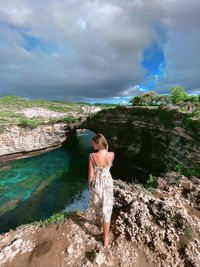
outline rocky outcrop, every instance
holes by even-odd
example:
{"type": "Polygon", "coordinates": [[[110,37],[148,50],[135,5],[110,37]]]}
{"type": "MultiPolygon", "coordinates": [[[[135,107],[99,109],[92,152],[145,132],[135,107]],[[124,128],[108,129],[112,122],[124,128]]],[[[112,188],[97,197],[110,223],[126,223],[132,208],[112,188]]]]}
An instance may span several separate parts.
{"type": "Polygon", "coordinates": [[[115,223],[115,230],[117,235],[122,235],[128,240],[146,245],[151,252],[151,258],[157,266],[199,266],[200,262],[200,204],[199,200],[200,194],[200,180],[195,178],[191,181],[181,175],[172,172],[165,175],[163,178],[158,178],[159,187],[152,193],[137,185],[127,185],[119,180],[115,188],[115,195],[117,195],[115,206],[118,210],[118,214],[115,223]]]}
{"type": "Polygon", "coordinates": [[[113,109],[102,110],[92,117],[88,118],[83,127],[93,130],[95,132],[102,132],[107,138],[109,142],[109,147],[117,153],[120,158],[124,158],[131,159],[132,163],[151,171],[157,170],[158,173],[172,170],[175,165],[183,163],[190,165],[196,162],[197,166],[200,162],[200,161],[196,160],[200,154],[200,121],[196,118],[191,117],[186,113],[177,111],[177,107],[159,107],[155,106],[149,107],[140,106],[134,107],[121,107],[113,109]]]}
{"type": "MultiPolygon", "coordinates": [[[[84,107],[80,107],[81,112],[74,111],[62,112],[58,112],[39,107],[25,108],[17,112],[14,113],[19,114],[27,118],[41,118],[42,120],[43,121],[48,122],[49,119],[54,118],[66,118],[70,115],[72,115],[76,117],[85,117],[90,114],[96,112],[100,111],[101,109],[100,107],[90,106],[82,106],[84,107]]],[[[70,106],[69,107],[70,109],[70,106]]]]}
{"type": "Polygon", "coordinates": [[[40,119],[41,125],[35,127],[27,125],[13,124],[7,124],[4,130],[0,132],[0,162],[5,161],[10,159],[19,158],[26,156],[33,156],[34,153],[38,154],[46,152],[46,151],[60,146],[71,138],[72,131],[74,123],[73,122],[55,123],[47,123],[51,119],[59,119],[66,118],[70,115],[76,118],[81,118],[79,119],[85,120],[89,114],[91,114],[100,111],[101,109],[100,107],[90,106],[84,106],[80,108],[81,112],[72,111],[64,113],[60,112],[57,112],[38,107],[28,108],[23,109],[15,113],[29,119],[40,119]]]}
{"type": "Polygon", "coordinates": [[[93,210],[89,209],[82,211],[74,212],[64,218],[62,222],[46,225],[42,223],[35,225],[20,226],[16,230],[12,230],[0,236],[0,266],[38,266],[42,267],[47,266],[55,267],[74,266],[124,266],[161,267],[175,266],[180,267],[189,266],[200,267],[200,180],[195,178],[189,180],[185,177],[174,172],[170,172],[158,178],[158,188],[153,191],[149,191],[138,184],[132,183],[127,183],[120,180],[114,180],[114,204],[110,232],[110,241],[107,247],[103,247],[103,233],[99,230],[97,219],[93,210]]]}
{"type": "Polygon", "coordinates": [[[58,124],[46,125],[40,125],[36,128],[32,128],[28,126],[21,127],[17,125],[7,125],[5,130],[1,133],[0,144],[1,149],[0,152],[0,156],[23,152],[23,153],[31,151],[39,150],[44,149],[48,147],[53,147],[57,146],[66,140],[67,136],[66,134],[67,130],[66,123],[56,123],[58,124]]]}

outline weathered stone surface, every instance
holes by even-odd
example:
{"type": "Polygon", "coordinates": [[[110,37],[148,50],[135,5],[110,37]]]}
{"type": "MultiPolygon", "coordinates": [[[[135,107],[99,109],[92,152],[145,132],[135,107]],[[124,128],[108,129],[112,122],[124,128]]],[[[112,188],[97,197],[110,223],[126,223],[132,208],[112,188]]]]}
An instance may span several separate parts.
{"type": "Polygon", "coordinates": [[[116,266],[161,267],[175,266],[180,267],[189,266],[200,267],[200,211],[199,206],[200,184],[200,180],[195,178],[189,180],[185,177],[174,172],[170,172],[158,178],[159,186],[153,193],[134,183],[127,183],[120,180],[114,180],[114,205],[109,236],[111,238],[107,247],[103,247],[103,233],[99,230],[98,221],[93,210],[89,209],[82,211],[74,212],[67,216],[63,222],[48,225],[40,224],[41,225],[20,226],[16,230],[0,235],[0,266],[4,266],[8,267],[15,266],[38,266],[42,267],[71,266],[116,266]]]}
{"type": "MultiPolygon", "coordinates": [[[[78,127],[84,127],[96,132],[102,132],[107,137],[110,149],[115,151],[120,156],[130,158],[133,163],[148,170],[156,170],[159,172],[164,172],[172,170],[175,165],[184,162],[189,158],[194,162],[196,155],[200,156],[200,126],[199,128],[200,122],[197,122],[191,118],[186,124],[186,118],[187,114],[179,112],[175,109],[170,108],[150,107],[136,107],[123,107],[116,109],[101,110],[96,116],[89,118],[81,125],[78,127]]],[[[200,164],[199,160],[196,164],[200,164]]]]}
{"type": "MultiPolygon", "coordinates": [[[[10,158],[14,157],[24,157],[19,153],[26,153],[28,157],[29,153],[28,152],[43,150],[49,148],[55,147],[55,148],[65,142],[70,135],[73,127],[73,123],[56,123],[52,124],[40,125],[36,127],[26,126],[22,126],[14,124],[8,124],[5,128],[5,130],[0,132],[0,161],[2,156],[10,155],[10,158]]],[[[42,122],[48,122],[52,118],[67,118],[69,114],[73,115],[75,117],[85,120],[88,115],[97,112],[101,110],[101,107],[89,106],[82,106],[82,112],[69,111],[65,113],[57,112],[50,110],[38,107],[28,108],[23,109],[15,113],[18,113],[30,119],[40,117],[42,122]]],[[[8,159],[9,157],[5,158],[8,159]]]]}
{"type": "MultiPolygon", "coordinates": [[[[119,180],[115,181],[114,193],[116,197],[114,206],[117,207],[118,215],[115,224],[115,230],[117,235],[123,235],[129,240],[145,244],[149,247],[153,255],[161,265],[157,266],[187,266],[198,266],[200,263],[200,217],[199,200],[196,196],[200,196],[200,180],[195,178],[190,181],[182,175],[176,174],[177,181],[177,185],[170,185],[163,176],[158,178],[159,186],[152,194],[136,184],[129,185],[119,180]],[[187,187],[187,195],[184,193],[187,187]],[[191,247],[193,248],[191,253],[191,247]]],[[[168,177],[173,173],[167,173],[168,177]]]]}
{"type": "Polygon", "coordinates": [[[1,149],[0,150],[0,156],[15,153],[32,151],[42,149],[60,144],[65,141],[67,137],[66,132],[66,123],[56,123],[58,124],[46,125],[40,125],[36,128],[32,128],[28,126],[26,127],[22,127],[15,125],[7,125],[5,130],[1,133],[0,144],[1,149]]]}

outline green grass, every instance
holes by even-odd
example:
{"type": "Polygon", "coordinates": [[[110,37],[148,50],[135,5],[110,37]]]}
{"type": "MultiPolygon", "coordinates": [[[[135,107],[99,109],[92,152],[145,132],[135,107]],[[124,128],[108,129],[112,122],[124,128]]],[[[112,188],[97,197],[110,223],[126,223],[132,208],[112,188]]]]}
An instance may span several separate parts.
{"type": "Polygon", "coordinates": [[[115,107],[117,104],[103,103],[97,103],[93,104],[93,105],[101,107],[115,107]]]}
{"type": "Polygon", "coordinates": [[[44,122],[38,121],[31,119],[26,118],[22,118],[20,119],[18,124],[22,126],[27,126],[36,127],[42,124],[44,124],[44,122]]]}
{"type": "Polygon", "coordinates": [[[0,132],[3,132],[5,130],[6,126],[5,124],[0,124],[0,132]]]}
{"type": "Polygon", "coordinates": [[[115,109],[119,110],[123,110],[127,108],[127,105],[117,104],[115,107],[115,109]]]}
{"type": "Polygon", "coordinates": [[[192,239],[198,237],[198,235],[195,229],[192,225],[188,224],[184,227],[184,229],[183,230],[187,238],[191,240],[192,239]]]}
{"type": "Polygon", "coordinates": [[[170,222],[172,222],[176,228],[180,229],[189,240],[190,238],[190,240],[198,236],[198,235],[193,225],[188,222],[185,222],[185,221],[180,214],[175,214],[174,216],[170,218],[170,222]]]}
{"type": "Polygon", "coordinates": [[[42,107],[51,110],[59,112],[67,112],[72,110],[76,111],[81,112],[81,107],[85,106],[87,104],[82,104],[70,102],[65,102],[51,101],[38,99],[36,100],[28,100],[22,97],[16,96],[6,96],[0,98],[0,107],[3,106],[6,108],[13,107],[20,109],[27,108],[38,107],[42,107]]]}
{"type": "Polygon", "coordinates": [[[16,124],[22,126],[27,126],[36,127],[43,124],[64,123],[73,123],[78,122],[78,118],[69,113],[72,112],[83,113],[82,107],[89,106],[100,106],[105,109],[109,108],[111,106],[106,104],[105,105],[97,104],[93,105],[88,103],[78,103],[58,101],[51,101],[39,99],[35,100],[28,100],[22,97],[16,96],[6,96],[0,98],[0,131],[4,130],[6,125],[11,124],[16,124]],[[54,118],[50,118],[48,122],[44,122],[44,118],[40,116],[32,118],[28,118],[20,114],[14,113],[20,111],[26,108],[36,108],[38,107],[58,112],[67,113],[66,117],[54,118]]]}
{"type": "Polygon", "coordinates": [[[14,113],[13,111],[9,110],[3,110],[2,112],[1,110],[0,116],[3,117],[15,118],[19,117],[19,115],[14,113]]]}
{"type": "Polygon", "coordinates": [[[190,164],[185,165],[184,163],[180,164],[176,164],[174,167],[174,171],[176,171],[181,174],[187,177],[188,178],[192,178],[190,177],[194,176],[198,178],[200,178],[200,164],[199,166],[198,162],[193,162],[189,165],[190,164]]]}
{"type": "MultiPolygon", "coordinates": [[[[68,218],[68,214],[69,215],[75,211],[70,211],[68,212],[64,212],[54,213],[49,217],[43,220],[34,221],[29,223],[23,224],[22,223],[19,227],[25,226],[28,225],[38,225],[42,224],[46,225],[49,224],[58,223],[64,221],[67,216],[68,218]]],[[[76,212],[81,210],[77,209],[76,212]]]]}

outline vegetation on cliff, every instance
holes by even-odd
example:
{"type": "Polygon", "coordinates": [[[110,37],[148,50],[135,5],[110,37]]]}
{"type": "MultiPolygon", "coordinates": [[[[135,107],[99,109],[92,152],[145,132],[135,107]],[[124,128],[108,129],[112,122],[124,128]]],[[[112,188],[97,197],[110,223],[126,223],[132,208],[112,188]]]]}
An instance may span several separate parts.
{"type": "Polygon", "coordinates": [[[17,124],[23,126],[27,126],[36,127],[39,125],[43,124],[62,123],[60,122],[69,123],[73,123],[78,121],[78,117],[86,112],[88,108],[92,107],[94,109],[99,107],[105,109],[116,105],[112,104],[99,104],[97,103],[93,105],[88,103],[83,103],[63,102],[59,101],[37,100],[29,100],[22,97],[16,96],[10,96],[0,97],[0,131],[5,129],[5,126],[9,124],[17,124]],[[28,110],[41,109],[40,112],[41,115],[29,117],[26,116],[23,111],[28,110]],[[44,120],[43,113],[45,117],[45,111],[52,111],[52,115],[48,119],[44,120]]]}
{"type": "Polygon", "coordinates": [[[153,91],[149,91],[141,94],[140,96],[136,96],[132,98],[129,102],[133,104],[131,105],[158,105],[162,104],[163,105],[172,104],[183,105],[184,107],[184,104],[190,104],[192,103],[198,106],[200,106],[200,93],[198,96],[192,95],[188,95],[184,90],[184,88],[180,87],[172,87],[171,92],[171,94],[165,95],[160,95],[153,91]]]}

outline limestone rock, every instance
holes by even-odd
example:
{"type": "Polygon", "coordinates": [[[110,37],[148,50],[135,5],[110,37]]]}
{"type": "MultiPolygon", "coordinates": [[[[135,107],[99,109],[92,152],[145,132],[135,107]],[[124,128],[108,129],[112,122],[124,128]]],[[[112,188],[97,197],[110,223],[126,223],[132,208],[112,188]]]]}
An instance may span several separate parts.
{"type": "Polygon", "coordinates": [[[6,233],[0,236],[0,266],[38,266],[42,267],[49,266],[86,266],[90,267],[99,266],[121,266],[125,267],[132,266],[152,267],[185,266],[192,266],[196,267],[200,266],[200,211],[197,204],[199,198],[195,198],[200,194],[200,180],[195,178],[189,180],[184,176],[174,172],[169,172],[158,178],[159,186],[153,193],[135,183],[129,183],[118,180],[114,180],[114,202],[113,213],[111,218],[110,237],[109,246],[103,247],[103,235],[99,228],[97,217],[92,209],[88,209],[84,211],[73,212],[66,217],[64,221],[48,225],[42,224],[38,225],[20,226],[15,230],[6,233]],[[179,177],[175,184],[171,182],[176,176],[179,177]],[[164,177],[169,177],[166,181],[164,177]],[[173,177],[169,178],[172,173],[173,177]]]}

